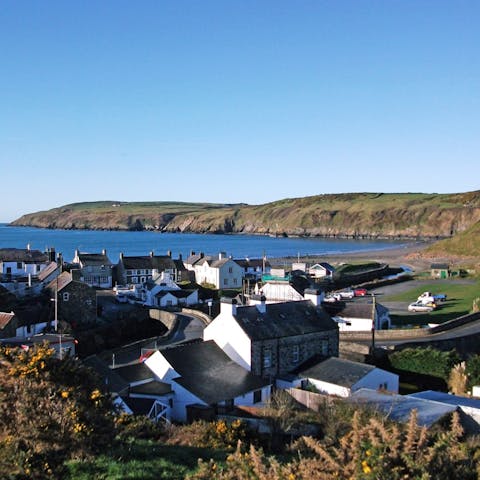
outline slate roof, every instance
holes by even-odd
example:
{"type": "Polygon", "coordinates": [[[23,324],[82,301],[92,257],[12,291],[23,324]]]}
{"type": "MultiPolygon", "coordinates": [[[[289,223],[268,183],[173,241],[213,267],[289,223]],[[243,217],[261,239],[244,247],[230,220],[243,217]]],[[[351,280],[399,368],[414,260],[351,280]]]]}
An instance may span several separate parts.
{"type": "Polygon", "coordinates": [[[135,363],[121,366],[111,369],[120,376],[124,380],[129,383],[133,383],[135,382],[142,381],[155,378],[153,372],[143,363],[135,363]]]}
{"type": "Polygon", "coordinates": [[[170,384],[158,381],[152,381],[150,382],[131,387],[129,390],[130,394],[139,394],[155,396],[162,396],[167,394],[172,393],[171,385],[170,384]]]}
{"type": "MultiPolygon", "coordinates": [[[[355,318],[372,319],[372,302],[355,301],[353,302],[336,302],[325,306],[326,309],[334,316],[345,318],[355,318]]],[[[388,312],[388,309],[376,301],[376,312],[378,316],[381,316],[388,312]]]]}
{"type": "Polygon", "coordinates": [[[480,399],[474,398],[463,397],[442,392],[429,390],[407,395],[410,397],[418,398],[428,400],[430,400],[442,403],[455,406],[473,408],[480,409],[480,399]]]}
{"type": "Polygon", "coordinates": [[[229,257],[219,259],[218,257],[208,256],[204,256],[199,262],[198,260],[198,265],[202,265],[206,263],[212,268],[219,268],[231,260],[233,261],[232,259],[228,258],[229,257]]]}
{"type": "Polygon", "coordinates": [[[324,269],[328,271],[335,272],[335,268],[330,264],[327,262],[321,262],[315,264],[308,268],[313,269],[315,269],[315,267],[320,266],[324,268],[324,269]]]}
{"type": "Polygon", "coordinates": [[[256,306],[241,306],[237,307],[237,312],[234,316],[240,326],[252,341],[295,336],[333,330],[338,330],[338,326],[325,311],[320,307],[316,307],[308,300],[304,301],[293,301],[269,304],[265,304],[266,310],[265,314],[260,313],[256,306]]]}
{"type": "Polygon", "coordinates": [[[175,297],[178,298],[186,298],[191,295],[194,291],[195,290],[185,290],[179,289],[181,290],[165,290],[161,291],[156,294],[155,295],[156,298],[161,298],[168,294],[170,294],[175,297]]]}
{"type": "Polygon", "coordinates": [[[166,255],[164,256],[125,256],[119,261],[123,263],[124,268],[128,270],[141,269],[145,269],[149,270],[156,269],[162,271],[168,269],[175,269],[176,265],[170,256],[166,255]]]}
{"type": "MultiPolygon", "coordinates": [[[[264,264],[262,259],[234,259],[235,262],[240,266],[245,269],[250,268],[263,268],[264,264]]],[[[271,267],[271,264],[267,261],[265,261],[265,267],[271,267]]]]}
{"type": "Polygon", "coordinates": [[[318,363],[310,368],[303,370],[298,375],[302,377],[311,378],[325,382],[350,388],[372,371],[376,368],[371,365],[351,361],[334,357],[332,357],[318,363]]]}
{"type": "Polygon", "coordinates": [[[385,414],[392,420],[403,422],[408,422],[413,409],[417,410],[417,422],[419,426],[425,426],[430,427],[447,415],[457,410],[457,406],[448,405],[429,400],[395,394],[386,394],[374,390],[362,388],[353,393],[347,401],[351,403],[356,403],[365,404],[375,408],[385,414]]]}
{"type": "Polygon", "coordinates": [[[112,263],[106,254],[86,253],[78,253],[78,257],[82,266],[100,266],[104,265],[108,266],[112,265],[112,263]]]}
{"type": "Polygon", "coordinates": [[[45,253],[43,253],[38,250],[25,249],[9,248],[0,249],[0,261],[9,262],[39,263],[47,263],[49,256],[45,253]]]}
{"type": "Polygon", "coordinates": [[[98,357],[97,355],[93,355],[84,359],[83,363],[94,370],[97,374],[103,381],[110,392],[117,393],[119,394],[127,390],[130,384],[120,376],[115,370],[111,369],[109,365],[98,357]]]}
{"type": "Polygon", "coordinates": [[[71,273],[67,272],[63,272],[48,284],[47,289],[52,290],[58,289],[58,293],[59,292],[73,281],[73,278],[71,273]]]}
{"type": "Polygon", "coordinates": [[[55,272],[59,267],[56,262],[51,261],[38,275],[38,279],[41,281],[45,280],[51,274],[55,272]]]}
{"type": "Polygon", "coordinates": [[[229,358],[215,342],[211,341],[191,343],[165,349],[160,352],[180,376],[173,380],[209,405],[237,397],[246,393],[260,389],[272,383],[251,373],[229,358]]]}
{"type": "Polygon", "coordinates": [[[449,265],[445,263],[435,263],[431,264],[431,269],[449,270],[449,265]]]}
{"type": "Polygon", "coordinates": [[[205,257],[204,256],[203,254],[194,254],[189,256],[188,256],[185,262],[186,264],[194,266],[192,265],[194,265],[200,260],[205,257]]]}

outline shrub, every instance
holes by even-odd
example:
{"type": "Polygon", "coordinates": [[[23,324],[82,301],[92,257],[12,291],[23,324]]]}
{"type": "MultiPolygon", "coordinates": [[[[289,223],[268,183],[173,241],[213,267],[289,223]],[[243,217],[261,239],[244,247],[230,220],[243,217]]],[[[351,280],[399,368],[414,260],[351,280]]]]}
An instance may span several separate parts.
{"type": "Polygon", "coordinates": [[[461,361],[458,355],[454,350],[446,352],[429,347],[423,348],[409,348],[390,354],[389,359],[392,367],[396,369],[434,376],[448,381],[449,375],[453,367],[461,361]]]}

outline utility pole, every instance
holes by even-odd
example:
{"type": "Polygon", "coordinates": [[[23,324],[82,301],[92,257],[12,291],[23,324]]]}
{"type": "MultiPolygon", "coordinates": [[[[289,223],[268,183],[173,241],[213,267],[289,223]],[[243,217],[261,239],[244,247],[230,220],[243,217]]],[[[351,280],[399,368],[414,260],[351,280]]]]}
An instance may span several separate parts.
{"type": "Polygon", "coordinates": [[[372,293],[372,320],[371,331],[372,335],[371,350],[371,354],[374,355],[375,347],[375,326],[376,306],[376,298],[374,293],[372,293]]]}

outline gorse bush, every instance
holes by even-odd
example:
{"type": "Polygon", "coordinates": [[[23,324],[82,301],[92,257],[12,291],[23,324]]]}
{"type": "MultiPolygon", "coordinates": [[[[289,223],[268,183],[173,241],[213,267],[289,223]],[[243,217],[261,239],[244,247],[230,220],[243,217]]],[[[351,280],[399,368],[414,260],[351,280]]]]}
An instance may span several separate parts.
{"type": "Polygon", "coordinates": [[[77,360],[70,358],[62,360],[55,358],[54,351],[44,344],[27,350],[4,348],[0,350],[0,471],[9,472],[10,478],[40,478],[53,476],[59,478],[65,460],[69,458],[82,458],[90,455],[110,442],[114,433],[114,426],[110,399],[102,394],[96,378],[77,360]]]}
{"type": "Polygon", "coordinates": [[[417,426],[415,410],[413,411],[408,425],[399,425],[380,420],[373,417],[362,424],[358,412],[353,416],[351,430],[334,445],[327,445],[310,437],[302,437],[290,447],[297,454],[289,461],[281,464],[277,459],[265,455],[263,451],[252,446],[246,453],[240,444],[235,452],[227,457],[225,463],[199,461],[199,470],[191,478],[197,480],[252,480],[313,480],[405,480],[412,479],[425,480],[429,479],[472,480],[477,478],[474,448],[461,441],[463,432],[459,422],[458,413],[453,415],[450,428],[447,432],[433,433],[417,426]]]}

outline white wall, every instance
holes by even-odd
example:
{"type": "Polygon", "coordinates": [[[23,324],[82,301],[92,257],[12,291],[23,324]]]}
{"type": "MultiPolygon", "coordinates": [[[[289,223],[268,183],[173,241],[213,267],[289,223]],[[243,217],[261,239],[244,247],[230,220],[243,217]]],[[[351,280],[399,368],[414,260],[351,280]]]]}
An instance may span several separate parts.
{"type": "Polygon", "coordinates": [[[221,349],[234,361],[248,370],[251,371],[251,341],[236,321],[229,310],[230,305],[221,304],[222,312],[204,329],[203,336],[204,341],[210,340],[214,340],[221,349]]]}
{"type": "Polygon", "coordinates": [[[308,382],[315,386],[320,393],[321,393],[343,397],[349,397],[351,393],[349,388],[315,379],[310,379],[309,377],[308,382]]]}
{"type": "Polygon", "coordinates": [[[370,372],[358,382],[352,386],[352,392],[353,392],[361,388],[366,388],[374,390],[377,390],[384,387],[386,383],[386,391],[393,393],[398,393],[399,387],[399,378],[396,374],[377,368],[376,368],[370,372]]]}
{"type": "MultiPolygon", "coordinates": [[[[345,331],[371,331],[372,327],[372,319],[354,318],[345,318],[338,316],[336,316],[331,318],[338,324],[340,332],[345,331]]],[[[376,325],[376,329],[378,329],[378,325],[376,325]]]]}

